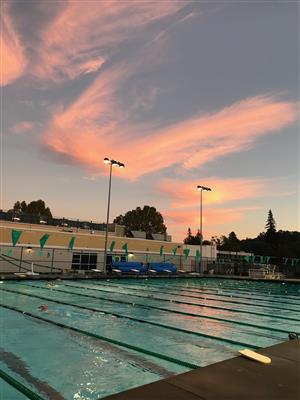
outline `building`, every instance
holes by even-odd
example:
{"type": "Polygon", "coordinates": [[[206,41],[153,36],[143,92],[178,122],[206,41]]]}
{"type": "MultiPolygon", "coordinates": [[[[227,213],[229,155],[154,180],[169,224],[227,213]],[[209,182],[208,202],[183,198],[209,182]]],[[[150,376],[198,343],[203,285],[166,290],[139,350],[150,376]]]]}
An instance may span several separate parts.
{"type": "MultiPolygon", "coordinates": [[[[84,271],[94,269],[103,270],[104,262],[105,231],[101,231],[65,226],[52,226],[40,224],[30,224],[22,222],[6,221],[1,221],[0,232],[0,273],[12,273],[25,271],[33,267],[35,272],[55,272],[84,271]],[[13,235],[21,235],[13,246],[13,235]]],[[[132,237],[124,237],[124,228],[112,223],[109,230],[107,263],[113,260],[140,261],[144,263],[153,262],[173,262],[179,269],[189,272],[194,272],[199,270],[196,250],[200,246],[190,246],[182,243],[169,241],[171,238],[167,236],[152,235],[153,239],[147,239],[141,233],[133,232],[132,237]]],[[[203,246],[203,263],[216,259],[216,246],[203,246]]]]}

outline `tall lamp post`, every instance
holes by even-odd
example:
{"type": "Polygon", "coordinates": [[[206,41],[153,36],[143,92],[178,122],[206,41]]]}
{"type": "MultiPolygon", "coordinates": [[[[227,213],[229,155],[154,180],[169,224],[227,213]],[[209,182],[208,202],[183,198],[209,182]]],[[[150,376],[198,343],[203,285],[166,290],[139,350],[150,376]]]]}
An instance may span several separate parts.
{"type": "Polygon", "coordinates": [[[200,213],[199,217],[200,221],[200,235],[201,233],[200,240],[200,258],[199,267],[199,271],[201,274],[202,260],[202,246],[203,236],[202,231],[203,233],[202,224],[202,195],[203,191],[211,191],[211,188],[206,187],[204,186],[198,185],[197,188],[199,192],[200,190],[200,213]]]}
{"type": "Polygon", "coordinates": [[[106,226],[105,237],[104,256],[104,273],[106,273],[106,269],[107,265],[106,266],[107,252],[108,232],[109,215],[110,211],[110,205],[111,189],[112,169],[113,165],[114,166],[121,168],[125,168],[125,164],[112,159],[110,159],[106,157],[105,159],[104,157],[104,163],[110,165],[109,178],[109,187],[108,194],[107,213],[106,226]]]}

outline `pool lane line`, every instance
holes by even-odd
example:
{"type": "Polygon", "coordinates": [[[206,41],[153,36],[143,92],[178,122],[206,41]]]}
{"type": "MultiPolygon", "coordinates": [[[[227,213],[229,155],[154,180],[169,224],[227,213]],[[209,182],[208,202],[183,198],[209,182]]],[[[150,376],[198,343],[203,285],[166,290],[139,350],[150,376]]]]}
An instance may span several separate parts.
{"type": "Polygon", "coordinates": [[[127,302],[119,300],[112,300],[105,298],[100,297],[87,294],[72,292],[56,289],[50,289],[37,286],[30,285],[26,285],[27,286],[47,290],[54,290],[71,295],[75,295],[79,296],[88,297],[94,299],[103,300],[120,304],[124,304],[132,306],[136,306],[148,309],[153,309],[171,313],[199,318],[206,319],[214,320],[238,325],[246,326],[272,331],[276,331],[284,333],[290,333],[290,329],[286,331],[279,328],[270,327],[266,327],[246,322],[238,321],[228,320],[224,318],[202,315],[197,314],[183,311],[179,311],[166,308],[148,305],[137,303],[127,302]]]}
{"type": "Polygon", "coordinates": [[[50,324],[79,333],[83,335],[91,337],[122,347],[141,353],[176,364],[182,366],[192,369],[200,368],[199,365],[175,358],[165,355],[133,345],[126,343],[104,336],[90,332],[64,324],[60,322],[54,321],[50,319],[35,315],[30,312],[25,311],[15,307],[0,303],[0,307],[2,307],[19,313],[50,324]]]}
{"type": "MultiPolygon", "coordinates": [[[[254,315],[266,316],[269,317],[271,316],[275,318],[294,321],[299,321],[299,318],[285,317],[271,314],[267,314],[254,311],[238,310],[238,309],[222,307],[205,304],[194,303],[190,302],[185,302],[178,300],[166,299],[157,297],[149,296],[144,296],[140,294],[120,293],[129,296],[138,297],[142,298],[157,301],[162,301],[170,303],[171,302],[176,304],[189,305],[198,307],[215,309],[228,311],[232,312],[236,312],[254,315]]],[[[110,292],[106,290],[93,288],[89,288],[85,287],[66,284],[61,284],[64,286],[83,289],[87,290],[91,290],[104,292],[110,294],[114,294],[114,292],[110,292]]]]}
{"type": "Polygon", "coordinates": [[[49,399],[61,400],[65,400],[61,393],[45,381],[38,378],[30,373],[29,367],[23,359],[11,352],[10,352],[3,348],[0,348],[0,358],[3,363],[5,363],[9,370],[18,376],[23,378],[23,382],[26,382],[26,385],[31,385],[31,386],[35,392],[45,396],[49,399]]]}
{"type": "MultiPolygon", "coordinates": [[[[295,300],[294,296],[295,297],[299,299],[299,292],[294,292],[298,294],[290,294],[286,295],[286,293],[282,293],[278,290],[270,289],[266,292],[267,288],[262,286],[261,290],[259,289],[245,287],[241,288],[236,288],[232,286],[227,286],[223,287],[220,285],[218,286],[211,286],[207,289],[212,290],[219,290],[234,291],[255,293],[259,294],[263,296],[266,295],[276,297],[280,297],[284,296],[289,299],[291,300],[295,300]]],[[[182,286],[182,284],[177,284],[173,286],[181,287],[185,287],[191,289],[200,289],[199,286],[182,286]]],[[[251,281],[253,282],[260,283],[256,281],[255,281],[251,281]]],[[[157,283],[153,283],[154,286],[157,283]]],[[[271,284],[273,282],[271,281],[270,281],[271,284]]],[[[265,282],[265,283],[269,283],[270,282],[265,282]]],[[[279,284],[277,283],[277,285],[281,285],[279,284]]],[[[282,286],[281,289],[283,289],[282,286]]]]}
{"type": "MultiPolygon", "coordinates": [[[[183,279],[175,279],[175,282],[172,282],[173,286],[179,287],[179,288],[200,289],[206,288],[206,289],[214,291],[221,289],[231,291],[251,292],[251,293],[256,292],[261,294],[265,294],[266,287],[256,288],[252,287],[254,283],[262,283],[259,281],[249,281],[251,285],[243,285],[243,287],[241,282],[239,287],[228,285],[228,281],[223,283],[215,286],[211,285],[208,286],[202,283],[201,286],[195,284],[191,285],[189,281],[186,286],[182,280],[183,279]]],[[[279,290],[284,290],[283,284],[277,283],[275,284],[281,288],[268,288],[268,295],[270,291],[270,295],[278,297],[282,296],[283,293],[279,290]]],[[[263,283],[267,285],[270,283],[275,283],[271,280],[263,283]]],[[[153,281],[152,285],[156,286],[161,284],[153,281]]],[[[299,292],[297,292],[296,297],[299,296],[299,292]]],[[[291,296],[295,296],[295,294],[290,293],[291,296]]],[[[292,284],[291,282],[286,284],[292,284]]],[[[289,289],[294,291],[295,289],[289,289]]]]}
{"type": "MultiPolygon", "coordinates": [[[[295,302],[298,307],[300,304],[300,295],[295,295],[292,297],[288,296],[284,293],[275,295],[269,293],[265,293],[261,291],[256,291],[246,290],[241,292],[242,295],[246,294],[248,295],[259,296],[259,298],[255,297],[250,297],[250,299],[254,299],[261,300],[263,297],[263,301],[276,302],[282,302],[276,299],[279,298],[285,298],[287,301],[286,301],[282,303],[288,304],[288,301],[295,302]]],[[[239,289],[225,289],[220,287],[218,290],[209,289],[203,289],[199,288],[195,290],[195,289],[186,288],[185,286],[176,285],[175,290],[182,290],[194,293],[201,293],[209,291],[214,292],[208,294],[214,295],[218,295],[231,297],[233,295],[229,293],[235,292],[235,296],[239,297],[236,291],[239,289]],[[218,292],[224,292],[221,294],[218,292]]],[[[158,287],[158,284],[153,284],[153,287],[158,287]]],[[[241,297],[246,298],[248,297],[242,296],[241,297]]]]}
{"type": "MultiPolygon", "coordinates": [[[[139,297],[139,298],[170,303],[181,304],[186,305],[190,305],[203,308],[208,308],[222,310],[239,313],[270,317],[291,321],[294,321],[298,322],[300,320],[297,318],[289,317],[285,317],[271,314],[267,314],[254,311],[249,311],[222,307],[202,304],[197,303],[183,302],[178,300],[166,299],[150,296],[146,296],[127,293],[121,293],[127,296],[135,297],[139,297]]],[[[110,292],[106,290],[85,287],[66,284],[61,283],[60,286],[72,287],[76,289],[96,291],[96,292],[100,292],[108,294],[115,294],[114,292],[110,292]]],[[[109,299],[106,297],[95,297],[103,300],[107,300],[115,302],[124,302],[122,301],[113,299],[109,299]]],[[[75,292],[70,292],[60,289],[51,289],[71,294],[78,294],[75,292]]],[[[25,285],[34,287],[38,288],[47,289],[40,286],[37,286],[25,284],[25,285]]],[[[127,302],[127,304],[136,304],[138,303],[132,302],[127,302]]],[[[150,306],[156,308],[156,306],[150,306]]]]}
{"type": "MultiPolygon", "coordinates": [[[[194,335],[224,342],[232,344],[246,347],[250,347],[256,349],[259,347],[257,346],[246,343],[233,340],[216,336],[209,335],[204,333],[192,331],[177,327],[163,324],[150,321],[139,318],[132,317],[121,314],[109,312],[98,308],[84,306],[78,305],[60,300],[55,300],[50,298],[32,294],[24,293],[16,291],[4,289],[1,288],[1,290],[8,292],[24,295],[30,297],[37,298],[45,300],[59,304],[70,306],[77,308],[105,314],[114,316],[118,318],[126,319],[141,323],[145,323],[162,328],[180,332],[182,333],[194,335]]],[[[282,333],[291,333],[289,331],[282,333]]],[[[284,339],[282,338],[274,338],[275,339],[284,339]]]]}
{"type": "MultiPolygon", "coordinates": [[[[207,294],[215,296],[228,297],[233,297],[237,298],[254,300],[268,302],[286,304],[288,305],[290,303],[287,301],[283,301],[275,299],[266,299],[262,293],[260,297],[246,296],[235,294],[236,295],[228,294],[224,293],[226,290],[222,289],[216,290],[209,289],[205,290],[206,289],[191,290],[188,288],[178,286],[174,287],[167,287],[162,285],[143,283],[143,287],[151,288],[159,290],[160,289],[175,290],[180,292],[185,291],[191,293],[207,294]],[[221,290],[223,293],[219,293],[221,290]]],[[[116,286],[118,285],[108,283],[104,285],[101,281],[101,285],[106,286],[116,286]]],[[[128,287],[138,288],[138,286],[129,284],[128,287]]],[[[300,297],[298,298],[299,304],[297,301],[295,304],[300,307],[300,297]]],[[[296,299],[291,299],[287,298],[287,300],[291,300],[296,301],[296,299]]],[[[90,281],[86,283],[91,283],[90,281]]],[[[121,281],[119,285],[121,285],[121,281]]]]}
{"type": "Polygon", "coordinates": [[[9,375],[7,373],[0,369],[0,377],[5,381],[11,386],[26,396],[31,400],[44,400],[46,399],[42,397],[37,394],[17,380],[9,375]]]}
{"type": "MultiPolygon", "coordinates": [[[[206,300],[221,302],[237,304],[253,306],[254,307],[258,307],[285,310],[285,311],[300,312],[300,309],[293,309],[277,306],[268,305],[254,304],[241,301],[241,302],[235,300],[223,299],[215,299],[215,298],[199,296],[189,295],[180,294],[168,291],[169,292],[166,291],[162,294],[168,295],[172,295],[182,297],[199,299],[206,300]]],[[[148,292],[152,291],[152,293],[160,293],[161,291],[150,288],[139,288],[137,287],[131,288],[123,286],[111,284],[101,284],[86,282],[83,283],[90,284],[101,287],[116,287],[121,288],[125,290],[140,291],[144,291],[148,292]]],[[[224,295],[222,296],[231,297],[228,295],[229,296],[224,295]]],[[[83,284],[82,282],[79,283],[83,284]]],[[[285,302],[282,303],[286,304],[285,302]]],[[[168,290],[170,289],[165,289],[168,290]]],[[[216,296],[218,295],[213,295],[216,296]]]]}

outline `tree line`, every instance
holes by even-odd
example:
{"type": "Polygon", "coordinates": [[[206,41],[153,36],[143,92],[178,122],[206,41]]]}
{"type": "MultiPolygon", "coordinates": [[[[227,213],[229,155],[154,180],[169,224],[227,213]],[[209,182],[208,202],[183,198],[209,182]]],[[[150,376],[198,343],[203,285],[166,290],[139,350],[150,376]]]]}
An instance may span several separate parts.
{"type": "Polygon", "coordinates": [[[41,200],[31,201],[31,202],[27,204],[26,201],[19,201],[15,202],[13,208],[8,211],[12,213],[17,216],[21,216],[23,214],[30,214],[46,218],[52,218],[52,214],[49,207],[47,207],[44,201],[40,199],[41,200]]]}
{"type": "MultiPolygon", "coordinates": [[[[276,229],[276,223],[272,211],[269,210],[264,232],[258,234],[258,236],[254,238],[239,239],[235,233],[236,232],[232,232],[227,236],[223,235],[219,237],[212,237],[211,241],[203,241],[203,244],[210,244],[215,243],[218,250],[237,252],[243,251],[263,256],[282,257],[291,257],[300,258],[300,232],[296,231],[285,231],[276,229]]],[[[190,229],[188,229],[188,234],[184,241],[187,244],[200,244],[201,233],[197,232],[196,236],[193,236],[190,229]]]]}

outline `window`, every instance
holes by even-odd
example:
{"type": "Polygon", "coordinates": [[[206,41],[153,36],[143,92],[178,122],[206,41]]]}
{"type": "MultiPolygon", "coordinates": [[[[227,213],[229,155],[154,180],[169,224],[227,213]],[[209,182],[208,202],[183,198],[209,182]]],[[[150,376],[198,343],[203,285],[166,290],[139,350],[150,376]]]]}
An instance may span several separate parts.
{"type": "Polygon", "coordinates": [[[77,270],[86,270],[95,269],[97,266],[97,253],[73,253],[72,264],[72,269],[77,270]]]}

